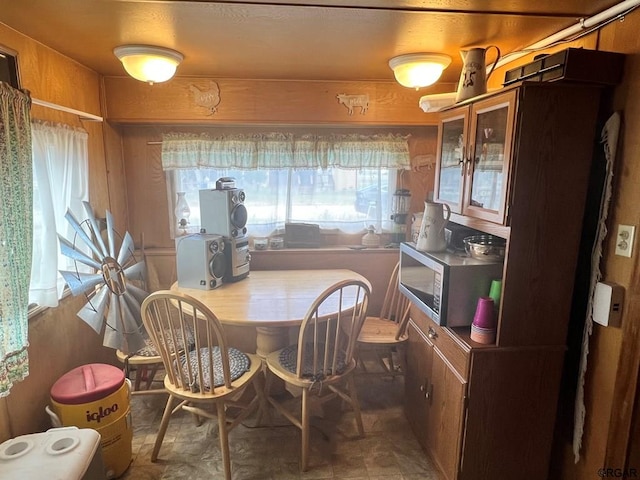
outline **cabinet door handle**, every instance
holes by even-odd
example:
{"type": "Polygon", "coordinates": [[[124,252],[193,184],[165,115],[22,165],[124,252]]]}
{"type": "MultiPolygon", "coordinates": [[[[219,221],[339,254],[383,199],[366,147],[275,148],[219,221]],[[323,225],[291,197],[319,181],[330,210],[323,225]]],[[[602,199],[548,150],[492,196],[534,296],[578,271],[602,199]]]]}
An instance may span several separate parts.
{"type": "Polygon", "coordinates": [[[469,152],[467,160],[467,172],[466,170],[467,175],[470,175],[474,161],[475,151],[474,145],[472,144],[471,143],[469,150],[469,152]]]}
{"type": "Polygon", "coordinates": [[[433,397],[433,384],[430,384],[428,389],[426,393],[425,394],[425,398],[431,402],[433,397]]]}
{"type": "Polygon", "coordinates": [[[462,153],[461,157],[459,161],[460,169],[461,176],[463,176],[465,172],[466,164],[467,160],[466,155],[466,148],[463,144],[462,149],[462,153]]]}
{"type": "Polygon", "coordinates": [[[429,385],[429,379],[427,378],[425,378],[425,380],[423,384],[421,384],[419,388],[421,393],[422,392],[425,396],[425,398],[429,399],[429,394],[427,385],[429,385]]]}
{"type": "Polygon", "coordinates": [[[437,332],[431,327],[429,327],[427,335],[429,339],[433,340],[437,338],[438,336],[437,332]]]}

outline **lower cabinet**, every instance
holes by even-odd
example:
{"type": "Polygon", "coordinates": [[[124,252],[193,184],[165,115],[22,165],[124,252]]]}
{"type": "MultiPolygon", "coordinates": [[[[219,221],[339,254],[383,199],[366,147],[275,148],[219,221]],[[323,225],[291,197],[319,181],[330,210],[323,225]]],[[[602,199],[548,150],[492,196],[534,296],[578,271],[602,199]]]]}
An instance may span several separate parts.
{"type": "Polygon", "coordinates": [[[429,339],[427,335],[436,333],[432,332],[426,335],[412,322],[409,325],[409,345],[407,349],[407,371],[405,376],[406,394],[406,411],[419,441],[448,480],[456,478],[459,463],[461,444],[461,432],[463,421],[465,400],[466,382],[452,367],[440,351],[429,339]]]}
{"type": "Polygon", "coordinates": [[[539,480],[547,478],[550,458],[560,381],[565,350],[563,346],[504,348],[474,343],[465,335],[437,325],[412,308],[408,330],[407,363],[405,375],[405,413],[420,443],[440,472],[440,480],[539,480]]]}

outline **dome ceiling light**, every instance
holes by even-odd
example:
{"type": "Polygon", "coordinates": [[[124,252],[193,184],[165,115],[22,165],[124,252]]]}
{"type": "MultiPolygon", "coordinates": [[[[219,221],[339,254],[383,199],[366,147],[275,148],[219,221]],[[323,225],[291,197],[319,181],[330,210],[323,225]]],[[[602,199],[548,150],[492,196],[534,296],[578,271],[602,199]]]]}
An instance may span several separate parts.
{"type": "Polygon", "coordinates": [[[393,70],[396,80],[403,86],[418,89],[434,84],[440,77],[444,69],[448,67],[452,61],[451,57],[443,54],[433,53],[414,53],[393,57],[389,62],[389,66],[393,70]]]}
{"type": "Polygon", "coordinates": [[[162,47],[142,45],[127,45],[114,48],[114,54],[122,63],[127,73],[134,78],[140,81],[146,82],[150,84],[164,82],[172,78],[176,71],[177,66],[181,63],[184,58],[182,54],[174,50],[162,47]]]}

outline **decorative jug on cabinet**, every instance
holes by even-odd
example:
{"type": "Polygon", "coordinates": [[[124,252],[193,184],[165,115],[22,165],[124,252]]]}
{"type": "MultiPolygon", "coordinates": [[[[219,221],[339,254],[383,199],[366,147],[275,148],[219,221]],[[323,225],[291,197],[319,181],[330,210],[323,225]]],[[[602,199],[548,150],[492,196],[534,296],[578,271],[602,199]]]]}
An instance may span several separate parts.
{"type": "Polygon", "coordinates": [[[434,202],[425,202],[425,207],[424,214],[418,237],[416,244],[416,249],[429,252],[436,252],[446,250],[446,242],[444,229],[450,217],[451,212],[448,205],[434,202]],[[446,210],[446,218],[444,215],[444,210],[446,210]]]}
{"type": "Polygon", "coordinates": [[[486,48],[482,48],[478,47],[459,51],[463,61],[463,66],[460,77],[456,97],[456,103],[483,94],[487,92],[487,81],[494,69],[500,57],[500,49],[493,45],[486,48]],[[488,75],[486,72],[486,52],[492,48],[496,50],[497,56],[488,75]]]}

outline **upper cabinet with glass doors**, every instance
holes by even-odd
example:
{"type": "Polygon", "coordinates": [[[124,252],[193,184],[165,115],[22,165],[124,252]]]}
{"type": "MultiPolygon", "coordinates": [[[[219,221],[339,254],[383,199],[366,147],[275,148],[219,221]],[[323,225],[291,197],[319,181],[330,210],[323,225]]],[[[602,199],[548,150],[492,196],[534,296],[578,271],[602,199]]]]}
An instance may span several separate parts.
{"type": "Polygon", "coordinates": [[[439,127],[438,150],[438,160],[435,183],[434,200],[448,204],[453,212],[501,224],[505,224],[509,174],[515,110],[516,92],[512,90],[466,106],[452,109],[442,114],[439,127]]]}

